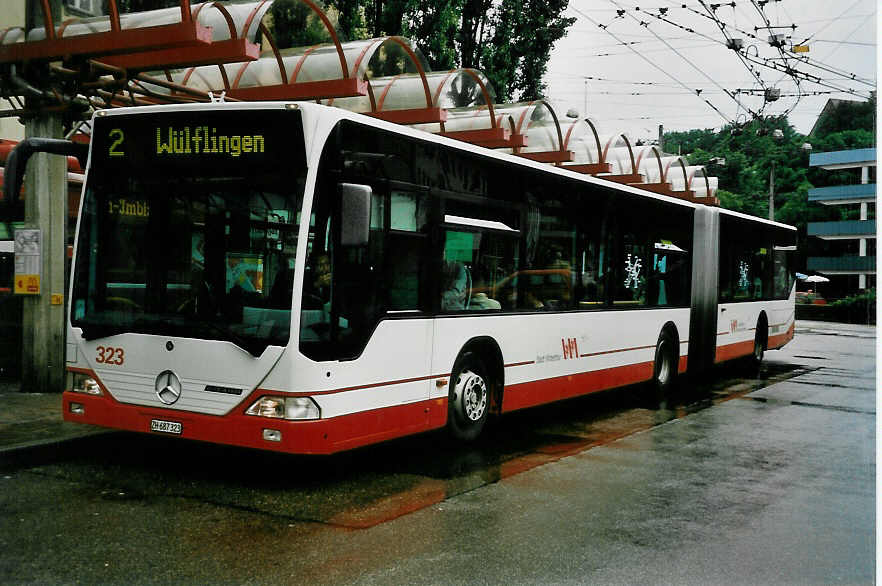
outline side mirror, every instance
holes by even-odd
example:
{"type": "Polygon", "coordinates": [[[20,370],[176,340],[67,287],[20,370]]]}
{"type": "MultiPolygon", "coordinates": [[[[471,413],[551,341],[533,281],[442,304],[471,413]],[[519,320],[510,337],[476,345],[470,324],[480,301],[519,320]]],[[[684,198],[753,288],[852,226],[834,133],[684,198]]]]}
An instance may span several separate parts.
{"type": "Polygon", "coordinates": [[[369,237],[372,188],[366,185],[341,183],[339,187],[341,202],[341,245],[346,246],[362,246],[368,243],[369,237]]]}

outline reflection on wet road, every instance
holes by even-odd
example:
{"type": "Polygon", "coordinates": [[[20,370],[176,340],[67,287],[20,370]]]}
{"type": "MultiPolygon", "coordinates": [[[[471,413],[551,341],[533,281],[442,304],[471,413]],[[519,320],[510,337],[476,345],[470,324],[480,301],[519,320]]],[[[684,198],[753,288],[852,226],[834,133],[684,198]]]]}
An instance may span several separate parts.
{"type": "Polygon", "coordinates": [[[743,364],[717,369],[711,382],[683,384],[678,397],[668,405],[648,405],[643,387],[621,389],[508,415],[495,421],[475,445],[453,444],[443,432],[425,434],[330,457],[291,456],[157,437],[123,433],[94,437],[78,445],[77,451],[60,461],[31,469],[32,473],[91,487],[105,500],[142,501],[173,498],[249,512],[292,523],[304,523],[351,529],[371,527],[536,467],[636,433],[813,370],[809,367],[783,363],[766,363],[757,375],[747,378],[743,364]]]}

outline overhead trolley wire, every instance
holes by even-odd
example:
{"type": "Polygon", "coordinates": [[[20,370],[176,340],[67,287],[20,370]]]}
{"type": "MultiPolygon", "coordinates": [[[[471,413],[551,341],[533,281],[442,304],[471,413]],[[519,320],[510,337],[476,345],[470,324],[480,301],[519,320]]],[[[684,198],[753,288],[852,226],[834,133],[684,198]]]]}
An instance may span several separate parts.
{"type": "MultiPolygon", "coordinates": [[[[641,23],[641,25],[651,32],[661,41],[684,61],[719,89],[725,93],[743,109],[755,116],[761,115],[750,108],[746,106],[731,92],[722,86],[702,69],[696,65],[663,39],[653,30],[648,27],[648,23],[644,25],[641,21],[632,14],[628,13],[633,19],[641,23]]],[[[731,121],[717,107],[705,99],[704,101],[728,121],[731,121]]],[[[616,0],[609,0],[612,4],[620,8],[621,7],[616,0]]],[[[692,90],[698,95],[700,95],[701,90],[692,90]]]]}
{"type": "MultiPolygon", "coordinates": [[[[704,98],[700,98],[700,93],[684,84],[674,76],[632,48],[632,51],[651,66],[664,74],[689,92],[695,94],[728,123],[733,123],[721,110],[704,98]]],[[[601,28],[616,40],[620,40],[613,32],[590,16],[575,8],[571,8],[578,14],[601,28]]]]}
{"type": "Polygon", "coordinates": [[[797,44],[803,45],[810,40],[816,35],[825,30],[840,19],[845,14],[849,12],[856,6],[864,0],[857,0],[852,4],[825,26],[818,30],[813,34],[807,37],[797,44]]]}

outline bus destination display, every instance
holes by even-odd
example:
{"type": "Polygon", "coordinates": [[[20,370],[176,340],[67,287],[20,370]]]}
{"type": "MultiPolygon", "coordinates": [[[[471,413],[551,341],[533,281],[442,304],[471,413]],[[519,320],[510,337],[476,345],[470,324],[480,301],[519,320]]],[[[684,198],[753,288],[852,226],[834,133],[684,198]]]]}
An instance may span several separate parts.
{"type": "Polygon", "coordinates": [[[210,169],[238,173],[274,168],[278,171],[294,162],[302,162],[304,155],[303,138],[298,110],[247,110],[235,113],[202,111],[141,114],[126,116],[106,116],[97,118],[93,135],[92,161],[106,169],[132,170],[132,166],[146,165],[160,169],[210,169]]]}

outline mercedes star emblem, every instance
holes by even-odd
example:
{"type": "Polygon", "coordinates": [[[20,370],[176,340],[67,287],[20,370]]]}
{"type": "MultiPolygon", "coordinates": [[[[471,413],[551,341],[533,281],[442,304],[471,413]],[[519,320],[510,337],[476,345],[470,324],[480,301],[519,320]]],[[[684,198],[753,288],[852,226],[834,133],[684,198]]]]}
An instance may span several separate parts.
{"type": "Polygon", "coordinates": [[[181,394],[182,388],[181,382],[177,375],[170,370],[166,370],[159,374],[156,379],[155,384],[156,395],[163,404],[170,405],[174,404],[179,398],[181,394]]]}

